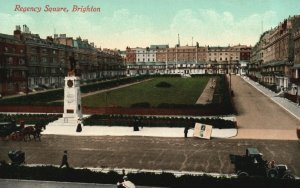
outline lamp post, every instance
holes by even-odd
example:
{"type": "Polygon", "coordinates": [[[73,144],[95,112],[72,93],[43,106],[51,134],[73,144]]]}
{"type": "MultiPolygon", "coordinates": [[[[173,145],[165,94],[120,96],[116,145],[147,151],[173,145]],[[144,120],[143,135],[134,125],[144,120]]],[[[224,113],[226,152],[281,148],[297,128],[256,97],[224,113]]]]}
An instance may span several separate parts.
{"type": "Polygon", "coordinates": [[[229,84],[230,90],[231,93],[231,73],[229,73],[230,80],[229,84]]]}
{"type": "Polygon", "coordinates": [[[299,105],[298,92],[298,86],[295,86],[293,87],[295,91],[296,89],[296,93],[295,93],[297,105],[299,105]]]}

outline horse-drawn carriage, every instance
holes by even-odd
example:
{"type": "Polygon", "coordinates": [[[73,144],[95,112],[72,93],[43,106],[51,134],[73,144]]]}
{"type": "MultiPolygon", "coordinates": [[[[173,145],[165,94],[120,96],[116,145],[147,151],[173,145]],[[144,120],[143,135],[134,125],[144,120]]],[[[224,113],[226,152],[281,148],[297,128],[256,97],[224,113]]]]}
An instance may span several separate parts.
{"type": "Polygon", "coordinates": [[[17,125],[15,121],[12,121],[8,122],[0,122],[0,138],[2,139],[21,140],[28,141],[26,140],[31,140],[32,136],[34,140],[40,139],[41,133],[44,128],[45,130],[45,125],[37,124],[33,126],[25,126],[25,123],[23,122],[20,123],[20,125],[17,125]]]}
{"type": "Polygon", "coordinates": [[[0,137],[5,137],[13,133],[14,132],[18,131],[19,129],[16,124],[16,122],[12,121],[10,122],[0,122],[0,137]]]}

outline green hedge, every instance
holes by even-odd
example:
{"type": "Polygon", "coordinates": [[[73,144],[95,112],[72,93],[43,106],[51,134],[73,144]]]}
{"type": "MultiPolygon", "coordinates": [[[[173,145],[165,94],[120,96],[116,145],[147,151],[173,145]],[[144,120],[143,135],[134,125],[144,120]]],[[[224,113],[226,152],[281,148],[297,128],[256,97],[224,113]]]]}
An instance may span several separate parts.
{"type": "Polygon", "coordinates": [[[11,105],[37,105],[46,104],[51,101],[60,100],[62,100],[64,95],[64,93],[63,89],[57,89],[59,90],[48,91],[40,93],[26,95],[18,97],[10,98],[6,99],[2,99],[0,100],[0,104],[11,105]]]}
{"type": "Polygon", "coordinates": [[[63,116],[60,114],[0,114],[0,122],[16,121],[16,123],[20,123],[20,121],[24,121],[26,125],[27,124],[37,124],[37,123],[46,125],[47,124],[56,120],[63,116]]]}
{"type": "Polygon", "coordinates": [[[183,118],[171,117],[141,116],[136,116],[116,115],[93,115],[83,120],[84,125],[90,125],[113,126],[131,126],[133,125],[135,120],[139,120],[141,125],[139,126],[148,127],[184,127],[188,126],[193,128],[196,122],[212,125],[215,128],[236,128],[236,122],[231,121],[218,118],[183,118]]]}
{"type": "MultiPolygon", "coordinates": [[[[185,187],[183,188],[192,187],[204,187],[211,188],[234,187],[241,187],[245,188],[250,187],[267,187],[278,188],[287,187],[291,188],[300,186],[300,180],[271,179],[256,177],[238,178],[213,177],[206,175],[199,176],[189,175],[185,175],[177,177],[170,173],[154,174],[156,173],[129,173],[127,175],[129,180],[137,185],[142,186],[170,187],[174,188],[185,187]]],[[[100,172],[96,172],[86,169],[60,168],[51,166],[35,167],[1,165],[0,168],[0,178],[7,179],[18,179],[35,180],[50,181],[73,182],[95,183],[108,184],[115,184],[122,179],[122,176],[116,172],[112,171],[106,173],[100,172]]]]}

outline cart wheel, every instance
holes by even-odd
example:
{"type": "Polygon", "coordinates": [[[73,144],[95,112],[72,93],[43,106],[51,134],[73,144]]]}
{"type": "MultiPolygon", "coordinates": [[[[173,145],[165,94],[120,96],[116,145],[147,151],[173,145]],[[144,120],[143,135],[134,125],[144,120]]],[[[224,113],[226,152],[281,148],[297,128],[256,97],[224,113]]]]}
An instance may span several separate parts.
{"type": "Polygon", "coordinates": [[[240,177],[248,177],[249,175],[247,172],[241,171],[237,173],[237,176],[240,177]]]}
{"type": "Polygon", "coordinates": [[[272,178],[276,178],[278,175],[278,171],[276,169],[272,168],[273,169],[269,169],[267,172],[267,177],[272,178]]]}
{"type": "Polygon", "coordinates": [[[285,174],[281,177],[284,179],[295,179],[295,176],[288,172],[284,173],[285,174]]]}

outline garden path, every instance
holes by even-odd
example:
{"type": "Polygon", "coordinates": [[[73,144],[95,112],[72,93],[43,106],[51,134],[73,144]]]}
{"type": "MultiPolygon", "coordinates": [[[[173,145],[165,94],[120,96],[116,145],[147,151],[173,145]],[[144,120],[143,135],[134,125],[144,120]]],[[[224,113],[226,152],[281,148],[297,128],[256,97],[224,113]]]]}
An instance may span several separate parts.
{"type": "Polygon", "coordinates": [[[206,86],[202,93],[196,102],[196,104],[207,104],[212,102],[213,96],[215,89],[216,84],[215,82],[215,78],[210,78],[209,81],[208,81],[206,86]]]}

